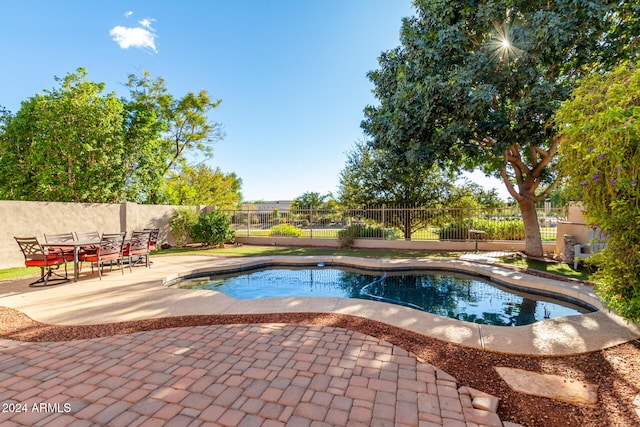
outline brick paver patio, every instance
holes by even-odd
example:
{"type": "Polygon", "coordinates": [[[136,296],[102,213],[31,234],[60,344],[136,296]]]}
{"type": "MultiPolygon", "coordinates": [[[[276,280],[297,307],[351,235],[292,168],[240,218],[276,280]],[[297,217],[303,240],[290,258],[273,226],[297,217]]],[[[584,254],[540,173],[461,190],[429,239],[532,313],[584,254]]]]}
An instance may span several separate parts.
{"type": "Polygon", "coordinates": [[[471,398],[475,391],[459,386],[451,376],[394,345],[360,333],[338,328],[277,324],[258,325],[218,325],[169,329],[69,342],[33,343],[0,340],[0,422],[2,426],[20,425],[67,426],[103,425],[120,426],[394,426],[503,426],[495,412],[474,409],[471,398]]]}

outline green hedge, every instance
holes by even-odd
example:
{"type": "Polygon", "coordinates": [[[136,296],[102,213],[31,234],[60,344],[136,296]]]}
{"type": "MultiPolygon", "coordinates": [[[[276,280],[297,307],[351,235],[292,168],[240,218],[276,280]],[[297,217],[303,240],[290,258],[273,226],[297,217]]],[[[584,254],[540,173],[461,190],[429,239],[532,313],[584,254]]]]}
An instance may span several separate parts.
{"type": "Polygon", "coordinates": [[[483,238],[489,240],[525,240],[524,224],[522,220],[517,218],[511,219],[494,220],[486,219],[472,218],[470,224],[468,219],[453,222],[441,228],[438,233],[441,240],[454,239],[465,239],[469,238],[468,231],[470,229],[482,230],[486,233],[483,238]]]}
{"type": "Polygon", "coordinates": [[[377,226],[369,226],[362,224],[353,224],[343,229],[338,232],[338,240],[341,247],[349,247],[353,245],[354,239],[359,238],[384,238],[389,240],[401,238],[402,234],[398,229],[392,228],[384,228],[377,226]]]}

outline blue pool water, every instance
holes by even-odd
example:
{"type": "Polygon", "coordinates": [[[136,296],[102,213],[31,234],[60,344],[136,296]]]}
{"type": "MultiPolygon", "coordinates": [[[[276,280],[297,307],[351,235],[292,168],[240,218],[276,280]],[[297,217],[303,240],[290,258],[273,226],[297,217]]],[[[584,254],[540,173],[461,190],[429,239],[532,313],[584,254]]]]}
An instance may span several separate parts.
{"type": "Polygon", "coordinates": [[[549,318],[583,314],[591,310],[563,301],[506,288],[479,278],[455,273],[407,272],[374,272],[330,267],[332,268],[271,268],[241,272],[229,275],[219,275],[185,280],[172,285],[180,288],[216,290],[236,299],[248,299],[299,296],[304,297],[312,296],[369,299],[401,305],[443,316],[476,323],[503,326],[516,326],[529,324],[549,318]]]}

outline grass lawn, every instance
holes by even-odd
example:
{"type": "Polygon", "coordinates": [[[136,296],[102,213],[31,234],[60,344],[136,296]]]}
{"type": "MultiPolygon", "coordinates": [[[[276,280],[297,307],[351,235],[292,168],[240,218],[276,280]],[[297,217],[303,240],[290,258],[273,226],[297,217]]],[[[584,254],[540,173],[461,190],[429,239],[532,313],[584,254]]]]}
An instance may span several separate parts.
{"type": "Polygon", "coordinates": [[[153,255],[172,255],[179,254],[202,255],[211,255],[235,257],[267,256],[280,255],[312,256],[316,255],[350,256],[361,257],[396,258],[418,258],[427,256],[434,257],[458,257],[460,254],[456,252],[444,252],[406,251],[351,249],[315,248],[290,247],[274,246],[262,246],[245,245],[236,247],[198,249],[196,248],[178,248],[159,251],[153,255]]]}
{"type": "Polygon", "coordinates": [[[512,265],[555,274],[571,278],[582,280],[589,280],[591,272],[585,269],[574,270],[572,267],[565,263],[546,262],[544,261],[516,256],[518,257],[509,258],[502,260],[501,263],[512,265]]]}
{"type": "Polygon", "coordinates": [[[0,269],[0,280],[5,280],[17,278],[31,275],[40,274],[40,267],[16,267],[18,268],[0,269]]]}

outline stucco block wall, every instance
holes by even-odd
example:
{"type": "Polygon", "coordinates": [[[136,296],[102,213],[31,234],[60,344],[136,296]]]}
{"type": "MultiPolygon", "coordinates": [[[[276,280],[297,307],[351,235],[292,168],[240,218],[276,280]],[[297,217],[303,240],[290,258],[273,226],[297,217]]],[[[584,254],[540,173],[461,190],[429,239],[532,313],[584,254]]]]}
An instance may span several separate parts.
{"type": "Polygon", "coordinates": [[[115,232],[126,231],[129,235],[132,231],[146,228],[160,228],[159,243],[174,244],[169,232],[168,221],[177,206],[151,205],[139,205],[135,203],[108,204],[12,201],[0,201],[0,268],[20,267],[24,265],[24,258],[13,237],[36,237],[44,242],[44,233],[56,233],[92,231],[105,232],[115,232]]]}
{"type": "Polygon", "coordinates": [[[584,210],[582,205],[578,203],[569,204],[568,211],[567,221],[559,221],[557,227],[556,252],[558,254],[564,254],[565,250],[564,239],[564,235],[572,235],[577,244],[589,244],[589,232],[592,228],[585,222],[585,218],[583,214],[584,210]]]}

